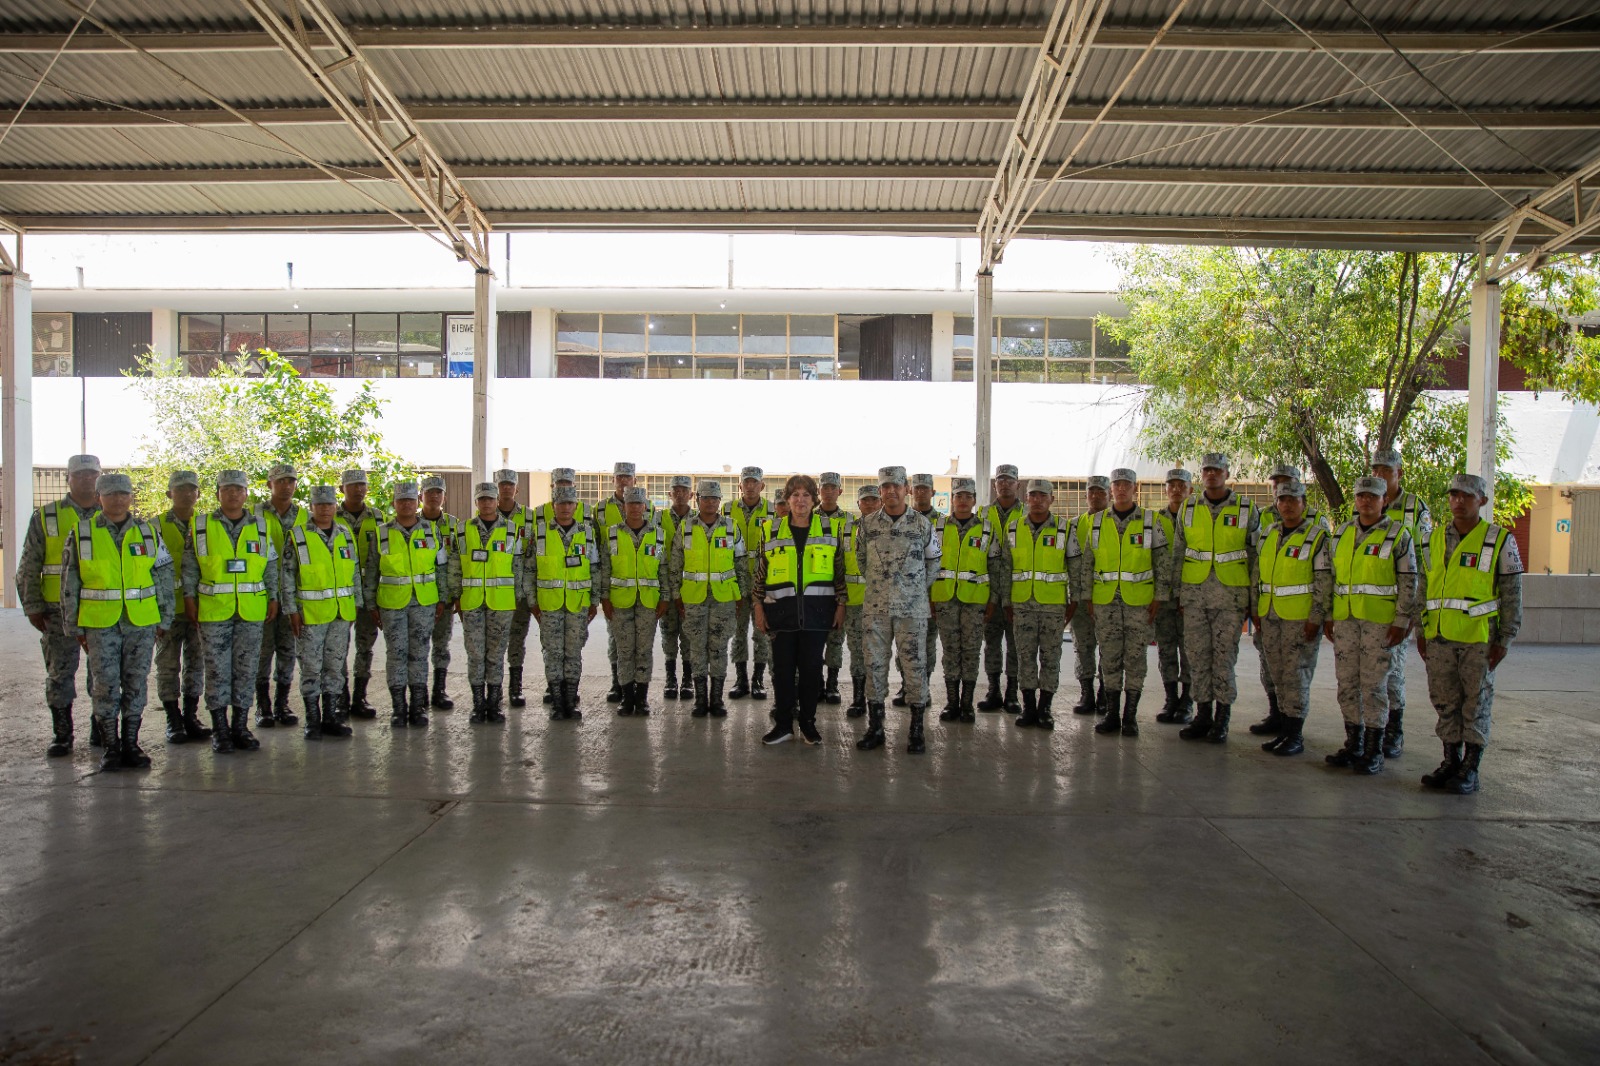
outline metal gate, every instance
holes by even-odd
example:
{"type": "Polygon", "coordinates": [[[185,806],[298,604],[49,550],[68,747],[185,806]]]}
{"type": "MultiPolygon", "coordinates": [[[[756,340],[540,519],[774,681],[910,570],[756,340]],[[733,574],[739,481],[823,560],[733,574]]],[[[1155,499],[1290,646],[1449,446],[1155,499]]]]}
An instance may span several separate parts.
{"type": "Polygon", "coordinates": [[[1570,542],[1569,573],[1579,575],[1600,573],[1600,489],[1577,489],[1573,494],[1570,542]]]}

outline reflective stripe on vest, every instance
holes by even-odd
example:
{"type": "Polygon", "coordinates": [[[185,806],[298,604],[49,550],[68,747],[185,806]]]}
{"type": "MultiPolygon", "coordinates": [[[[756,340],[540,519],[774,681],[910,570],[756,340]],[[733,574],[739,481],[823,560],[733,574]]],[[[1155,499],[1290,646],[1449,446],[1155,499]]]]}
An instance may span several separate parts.
{"type": "Polygon", "coordinates": [[[264,521],[255,515],[240,526],[237,543],[211,514],[195,516],[191,523],[191,538],[200,572],[199,595],[199,621],[204,622],[225,621],[237,617],[243,621],[264,621],[269,601],[267,584],[264,580],[271,543],[264,521]],[[228,566],[243,559],[243,568],[230,573],[228,566]]]}
{"type": "Polygon", "coordinates": [[[1338,621],[1352,618],[1382,624],[1393,624],[1396,616],[1398,589],[1397,565],[1393,557],[1396,540],[1406,528],[1400,523],[1387,519],[1363,534],[1354,520],[1343,523],[1335,535],[1334,558],[1334,591],[1333,620],[1338,621]]]}
{"type": "Polygon", "coordinates": [[[132,625],[147,627],[159,624],[160,616],[153,573],[158,547],[157,535],[147,522],[136,520],[125,531],[120,549],[112,538],[111,531],[92,519],[77,529],[78,571],[82,582],[77,622],[80,627],[100,629],[113,627],[125,616],[132,625]]]}
{"type": "Polygon", "coordinates": [[[1185,547],[1181,576],[1183,584],[1202,585],[1214,568],[1219,582],[1227,587],[1243,587],[1249,584],[1248,530],[1254,511],[1253,504],[1235,493],[1230,503],[1214,516],[1209,506],[1202,506],[1194,497],[1184,503],[1179,516],[1185,532],[1185,547]]]}
{"type": "Polygon", "coordinates": [[[1023,567],[1012,571],[1011,603],[1065,604],[1068,600],[1067,544],[1069,533],[1065,519],[1054,515],[1035,531],[1024,513],[1011,518],[1007,531],[1007,543],[1011,550],[1013,565],[1023,567]],[[1024,532],[1021,527],[1026,521],[1030,524],[1024,532]],[[1045,539],[1053,542],[1046,546],[1045,539]]]}
{"type": "Polygon", "coordinates": [[[1499,614],[1497,579],[1499,559],[1509,536],[1508,530],[1492,523],[1480,521],[1478,525],[1458,542],[1455,548],[1447,552],[1448,530],[1436,531],[1430,544],[1426,591],[1424,633],[1429,640],[1438,637],[1455,642],[1488,644],[1492,636],[1490,620],[1499,614]]]}
{"type": "Polygon", "coordinates": [[[1264,619],[1273,613],[1282,620],[1301,621],[1309,619],[1314,583],[1314,560],[1325,533],[1321,526],[1304,521],[1285,539],[1281,522],[1274,525],[1263,542],[1260,554],[1260,582],[1258,587],[1257,614],[1264,619]]]}
{"type": "Polygon", "coordinates": [[[1097,605],[1111,604],[1118,596],[1129,606],[1146,606],[1154,601],[1154,578],[1152,550],[1148,543],[1150,536],[1150,524],[1144,507],[1136,507],[1128,519],[1124,530],[1117,533],[1114,519],[1112,525],[1113,535],[1102,538],[1102,526],[1109,510],[1094,512],[1090,533],[1089,555],[1093,569],[1092,599],[1097,605]]]}

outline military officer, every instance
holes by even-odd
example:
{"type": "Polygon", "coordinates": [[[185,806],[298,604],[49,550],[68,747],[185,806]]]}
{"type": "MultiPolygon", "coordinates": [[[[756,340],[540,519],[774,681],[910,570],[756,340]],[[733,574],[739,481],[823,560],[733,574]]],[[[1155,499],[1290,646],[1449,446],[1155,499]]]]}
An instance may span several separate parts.
{"type": "Polygon", "coordinates": [[[624,513],[622,521],[608,525],[605,543],[597,545],[598,571],[594,590],[616,638],[618,671],[623,695],[618,710],[619,716],[649,716],[648,691],[651,676],[657,623],[668,609],[660,597],[662,551],[667,542],[659,518],[648,512],[650,503],[646,489],[635,485],[624,490],[624,513]]]}
{"type": "MultiPolygon", "coordinates": [[[[933,505],[934,479],[930,473],[911,474],[909,482],[912,496],[910,507],[929,521],[931,526],[942,516],[933,505]]],[[[938,626],[930,619],[927,631],[924,663],[928,674],[927,684],[931,702],[932,672],[937,662],[938,644],[938,626]]],[[[903,681],[901,687],[891,703],[898,708],[906,706],[903,681]]]]}
{"type": "Polygon", "coordinates": [[[1249,581],[1259,519],[1257,507],[1228,486],[1230,464],[1227,455],[1213,451],[1202,458],[1203,493],[1186,501],[1175,523],[1173,556],[1180,575],[1173,588],[1183,611],[1184,639],[1193,677],[1193,693],[1200,706],[1194,720],[1179,733],[1182,738],[1222,743],[1227,739],[1233,703],[1237,694],[1236,665],[1241,629],[1249,608],[1249,581]]]}
{"type": "Polygon", "coordinates": [[[200,630],[205,658],[205,700],[213,727],[212,746],[216,754],[258,750],[260,744],[248,728],[264,624],[279,615],[279,585],[281,570],[264,518],[245,509],[250,479],[243,470],[229,469],[217,475],[217,508],[206,515],[196,514],[191,522],[190,549],[181,563],[186,615],[200,630]]]}
{"type": "Polygon", "coordinates": [[[722,487],[717,480],[701,480],[697,487],[697,514],[678,525],[670,547],[663,597],[673,602],[672,610],[680,615],[683,636],[688,648],[688,669],[693,679],[693,717],[724,717],[727,713],[723,692],[728,662],[728,648],[736,617],[736,605],[748,596],[751,573],[744,563],[747,548],[737,521],[722,512],[722,487]]]}
{"type": "MultiPolygon", "coordinates": [[[[595,542],[597,546],[607,541],[610,528],[624,520],[627,490],[637,484],[636,464],[629,462],[616,462],[613,471],[614,490],[611,496],[596,504],[593,520],[595,525],[595,542]]],[[[616,636],[607,613],[607,653],[612,675],[612,685],[606,696],[607,703],[621,703],[625,694],[619,676],[616,636]]],[[[646,506],[652,517],[655,508],[646,506]]]]}
{"type": "MultiPolygon", "coordinates": [[[[450,711],[455,707],[446,690],[451,653],[455,613],[453,609],[447,609],[437,616],[431,639],[431,655],[433,670],[430,706],[437,710],[450,711]]],[[[443,476],[431,475],[421,480],[422,500],[421,517],[435,525],[443,542],[453,551],[463,525],[459,519],[443,510],[446,496],[446,485],[443,476]]],[[[456,598],[455,586],[441,588],[441,602],[451,608],[456,598]]]]}
{"type": "Polygon", "coordinates": [[[979,670],[985,619],[997,609],[991,601],[990,559],[999,555],[1002,536],[988,527],[986,520],[975,512],[976,480],[957,477],[952,481],[952,511],[948,517],[941,515],[934,523],[934,535],[940,546],[941,567],[929,598],[944,650],[944,680],[948,702],[938,718],[945,722],[975,722],[974,698],[979,670]]]}
{"type": "MultiPolygon", "coordinates": [[[[1286,717],[1281,710],[1274,671],[1268,666],[1263,633],[1260,625],[1252,622],[1252,639],[1258,655],[1258,666],[1262,685],[1268,699],[1268,714],[1265,719],[1248,727],[1252,734],[1264,736],[1278,736],[1287,726],[1286,717]]],[[[1277,489],[1289,482],[1301,482],[1301,470],[1292,464],[1280,463],[1272,468],[1268,478],[1274,493],[1274,505],[1262,510],[1258,530],[1258,545],[1281,519],[1276,500],[1277,489]]],[[[1314,526],[1325,526],[1326,522],[1318,509],[1308,501],[1302,504],[1304,521],[1314,526]]]]}
{"type": "MultiPolygon", "coordinates": [[[[1159,666],[1166,698],[1162,711],[1156,715],[1156,722],[1186,724],[1193,719],[1193,702],[1190,695],[1191,683],[1188,656],[1183,644],[1182,618],[1174,595],[1158,607],[1154,627],[1159,666]]],[[[1192,493],[1192,474],[1180,467],[1167,470],[1165,482],[1167,506],[1155,512],[1169,547],[1175,543],[1174,524],[1183,505],[1192,493]]],[[[1169,580],[1169,588],[1176,589],[1181,559],[1169,549],[1169,566],[1174,571],[1169,580]]]]}
{"type": "Polygon", "coordinates": [[[1161,605],[1171,598],[1170,569],[1164,531],[1157,518],[1137,503],[1137,472],[1130,468],[1117,468],[1110,474],[1111,505],[1093,516],[1086,539],[1079,542],[1084,564],[1080,569],[1084,580],[1074,595],[1093,617],[1106,693],[1105,715],[1095,728],[1102,735],[1138,736],[1137,712],[1148,667],[1147,649],[1152,637],[1154,619],[1161,605]]]}
{"type": "Polygon", "coordinates": [[[450,586],[456,593],[455,609],[461,614],[464,644],[467,652],[469,688],[472,694],[471,723],[506,721],[501,707],[506,652],[516,605],[524,599],[523,538],[519,537],[497,506],[498,488],[493,482],[482,482],[475,489],[476,515],[458,531],[456,547],[449,556],[450,586]]]}
{"type": "Polygon", "coordinates": [[[1489,738],[1494,687],[1494,672],[1519,632],[1522,618],[1522,563],[1516,541],[1507,529],[1484,520],[1479,513],[1487,503],[1485,482],[1477,475],[1457,474],[1449,488],[1450,523],[1432,533],[1426,560],[1426,593],[1419,611],[1419,649],[1426,663],[1430,696],[1438,715],[1437,733],[1444,745],[1444,761],[1421,781],[1424,786],[1463,795],[1478,792],[1480,763],[1489,738]]]}
{"type": "MultiPolygon", "coordinates": [[[[683,635],[682,617],[663,595],[662,601],[670,606],[660,617],[659,622],[665,665],[665,680],[662,699],[672,700],[692,697],[692,686],[687,644],[683,635]],[[677,665],[680,657],[684,663],[683,686],[679,687],[677,665]]],[[[692,479],[686,475],[676,475],[671,478],[669,493],[671,505],[660,513],[662,544],[669,548],[682,525],[694,515],[692,479]]],[[[666,563],[662,560],[663,574],[666,563]]]]}
{"type": "Polygon", "coordinates": [[[89,659],[93,713],[100,719],[104,748],[101,770],[148,767],[151,761],[138,744],[152,655],[157,636],[171,625],[175,611],[173,560],[152,524],[131,516],[132,482],[126,474],[101,474],[96,482],[102,510],[79,523],[63,554],[61,613],[65,635],[85,651],[89,659]]]}
{"type": "Polygon", "coordinates": [[[1292,756],[1304,752],[1303,729],[1316,665],[1322,627],[1332,609],[1333,579],[1329,532],[1323,523],[1311,521],[1304,484],[1296,478],[1276,482],[1273,524],[1267,527],[1254,560],[1251,579],[1255,591],[1252,616],[1262,643],[1264,667],[1273,678],[1283,720],[1277,736],[1262,745],[1264,750],[1280,756],[1292,756]]]}
{"type": "MultiPolygon", "coordinates": [[[[211,730],[200,723],[197,714],[204,683],[203,654],[198,627],[190,623],[183,611],[176,611],[171,625],[156,639],[155,658],[158,693],[167,721],[166,739],[170,745],[211,737],[211,730]]],[[[173,505],[157,519],[156,527],[173,562],[175,584],[184,558],[190,549],[189,535],[199,493],[199,475],[190,469],[170,472],[167,496],[173,505]]]]}
{"type": "MultiPolygon", "coordinates": [[[[508,635],[507,661],[508,667],[507,700],[512,708],[524,707],[523,678],[527,639],[533,615],[527,605],[531,600],[531,589],[526,597],[518,600],[508,635]]],[[[516,536],[526,541],[532,534],[534,510],[519,505],[516,498],[520,475],[514,469],[503,468],[492,474],[497,487],[497,510],[516,536]]],[[[559,468],[551,471],[552,491],[564,485],[571,488],[576,476],[570,469],[559,468]]],[[[549,520],[553,522],[553,505],[545,505],[549,520]]],[[[584,521],[580,514],[578,521],[584,521]]]]}
{"type": "MultiPolygon", "coordinates": [[[[1098,678],[1096,629],[1094,616],[1087,609],[1073,612],[1070,622],[1073,637],[1075,674],[1080,688],[1080,699],[1073,709],[1075,714],[1093,714],[1104,711],[1106,699],[1103,679],[1098,678]]],[[[1095,516],[1104,513],[1109,503],[1110,482],[1103,474],[1087,478],[1088,510],[1078,516],[1073,525],[1076,542],[1080,546],[1087,542],[1089,528],[1095,516]]],[[[1086,588],[1089,584],[1084,572],[1092,565],[1092,560],[1080,553],[1073,558],[1072,584],[1075,589],[1086,588]]]]}
{"type": "Polygon", "coordinates": [[[1017,643],[1023,712],[1014,720],[1017,726],[1054,730],[1053,698],[1058,687],[1063,630],[1076,613],[1077,605],[1072,599],[1070,578],[1079,550],[1074,525],[1050,512],[1054,501],[1054,484],[1045,478],[1028,481],[1026,510],[1009,519],[993,573],[997,599],[1010,616],[1017,643]]]}
{"type": "Polygon", "coordinates": [[[338,707],[352,625],[366,604],[354,532],[335,517],[338,506],[338,491],[333,485],[317,485],[310,491],[310,521],[290,527],[281,573],[280,599],[298,648],[300,663],[300,692],[305,713],[304,738],[319,742],[324,736],[349,737],[354,731],[339,720],[338,707]]]}
{"type": "Polygon", "coordinates": [[[592,598],[592,575],[598,562],[592,525],[575,520],[578,499],[575,488],[566,486],[557,488],[552,495],[553,522],[536,521],[532,543],[525,547],[523,586],[539,628],[545,673],[553,688],[552,720],[574,720],[583,717],[577,705],[582,666],[582,652],[596,608],[592,598]]]}
{"type": "MultiPolygon", "coordinates": [[[[1414,493],[1402,489],[1401,482],[1403,470],[1400,452],[1395,448],[1377,451],[1372,458],[1371,475],[1385,480],[1384,513],[1388,518],[1400,521],[1410,529],[1420,568],[1430,549],[1432,532],[1431,514],[1426,503],[1414,493]]],[[[1405,681],[1405,668],[1411,636],[1410,631],[1396,650],[1394,665],[1388,681],[1389,717],[1383,741],[1383,752],[1386,758],[1397,758],[1403,753],[1403,721],[1406,698],[1405,681]]]]}
{"type": "MultiPolygon", "coordinates": [[[[978,711],[1020,713],[1021,707],[1018,701],[1018,657],[1012,625],[1004,610],[997,610],[986,618],[984,633],[985,647],[984,656],[988,687],[985,697],[976,706],[978,711]],[[1003,666],[1005,671],[1006,681],[1003,698],[1000,683],[1003,666]]],[[[996,467],[993,482],[995,500],[983,510],[983,516],[997,536],[1003,536],[1012,519],[1023,512],[1024,506],[1017,493],[1019,483],[1017,466],[1010,464],[1001,464],[996,467]]]]}
{"type": "MultiPolygon", "coordinates": [[[[767,699],[764,676],[770,658],[770,640],[767,635],[753,630],[751,604],[741,597],[736,610],[732,652],[736,673],[735,685],[727,697],[767,699]],[[747,667],[752,657],[753,644],[754,671],[750,672],[747,667]]],[[[723,515],[734,519],[749,553],[759,551],[762,523],[771,516],[770,505],[763,495],[765,489],[764,474],[761,467],[747,466],[741,470],[740,497],[724,504],[723,515]]],[[[742,565],[747,572],[741,587],[747,590],[752,587],[753,555],[747,555],[742,565]]]]}
{"type": "MultiPolygon", "coordinates": [[[[278,724],[293,726],[299,721],[290,708],[289,699],[297,653],[294,636],[286,612],[282,612],[263,627],[263,639],[256,678],[256,708],[258,728],[271,728],[278,724]],[[275,682],[275,691],[269,688],[269,682],[275,682]]],[[[268,476],[269,500],[257,506],[256,513],[265,523],[281,568],[284,563],[289,530],[306,526],[308,513],[294,498],[298,482],[296,469],[292,464],[278,463],[271,468],[268,476]]]]}
{"type": "MultiPolygon", "coordinates": [[[[379,527],[386,521],[380,512],[366,503],[368,491],[368,476],[363,469],[344,470],[341,477],[342,504],[336,513],[336,519],[345,523],[355,536],[360,572],[366,573],[377,547],[379,527]]],[[[372,602],[368,599],[366,608],[359,612],[353,627],[355,649],[352,676],[353,687],[348,698],[341,692],[340,706],[343,717],[375,718],[377,713],[368,701],[367,696],[378,629],[372,613],[372,602]]]]}
{"type": "Polygon", "coordinates": [[[847,588],[847,603],[844,629],[851,662],[852,700],[846,712],[848,718],[859,718],[866,714],[866,702],[868,663],[865,645],[863,616],[865,600],[865,577],[860,565],[860,520],[879,511],[881,507],[880,488],[876,485],[861,485],[857,493],[859,515],[849,523],[848,533],[842,542],[845,546],[844,560],[847,588]]]}
{"type": "MultiPolygon", "coordinates": [[[[40,643],[46,670],[45,698],[52,719],[53,739],[46,753],[53,758],[70,754],[74,734],[72,712],[80,654],[79,644],[66,635],[60,606],[65,546],[76,537],[77,527],[99,511],[95,486],[101,471],[97,456],[73,455],[68,462],[68,495],[36,510],[29,523],[16,573],[16,585],[23,608],[32,626],[42,634],[40,643]]],[[[91,713],[91,747],[99,744],[99,719],[91,713]]]]}
{"type": "MultiPolygon", "coordinates": [[[[818,476],[820,498],[816,510],[821,519],[832,527],[832,535],[838,540],[842,551],[852,535],[853,523],[850,513],[839,506],[842,489],[842,477],[837,471],[826,471],[818,476]]],[[[843,703],[839,683],[846,640],[845,625],[829,631],[824,655],[825,675],[822,697],[823,701],[835,705],[843,703]]]]}
{"type": "Polygon", "coordinates": [[[872,750],[885,744],[884,722],[890,657],[895,654],[909,705],[908,754],[925,752],[924,715],[928,705],[927,674],[923,661],[930,610],[929,593],[939,574],[940,546],[927,519],[907,506],[905,468],[887,465],[878,471],[883,508],[861,519],[857,549],[859,565],[866,579],[863,625],[868,665],[868,727],[856,746],[861,750],[872,750]]]}
{"type": "Polygon", "coordinates": [[[370,554],[364,576],[364,600],[369,606],[369,614],[385,634],[386,676],[392,703],[391,727],[427,727],[429,647],[438,613],[448,609],[448,602],[439,598],[449,590],[441,589],[440,572],[448,572],[448,546],[442,542],[437,526],[420,515],[420,490],[417,482],[399,482],[393,488],[394,519],[378,529],[376,549],[370,554]]]}

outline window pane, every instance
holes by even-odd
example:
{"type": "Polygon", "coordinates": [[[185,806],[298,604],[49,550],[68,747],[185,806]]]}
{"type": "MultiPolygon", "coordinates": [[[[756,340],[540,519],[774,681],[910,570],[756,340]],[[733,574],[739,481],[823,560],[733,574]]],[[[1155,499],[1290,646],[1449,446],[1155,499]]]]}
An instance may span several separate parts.
{"type": "Polygon", "coordinates": [[[1128,360],[1130,352],[1127,345],[1111,337],[1096,325],[1095,330],[1095,354],[1097,359],[1128,360]]]}
{"type": "Polygon", "coordinates": [[[305,365],[301,371],[303,376],[312,377],[345,377],[352,376],[353,364],[353,356],[346,354],[315,354],[305,358],[305,365]]]}
{"type": "Polygon", "coordinates": [[[739,349],[739,315],[695,315],[695,351],[702,353],[737,353],[739,349]]]}
{"type": "Polygon", "coordinates": [[[610,379],[626,379],[643,378],[645,374],[645,358],[642,356],[625,358],[608,356],[603,360],[602,371],[602,377],[610,379]]]}
{"type": "Polygon", "coordinates": [[[353,376],[360,378],[398,377],[397,356],[392,354],[358,354],[353,359],[353,376]]]}
{"type": "Polygon", "coordinates": [[[802,357],[791,357],[790,362],[791,377],[803,380],[832,380],[835,376],[835,361],[828,358],[802,357]]]}
{"type": "Polygon", "coordinates": [[[347,314],[314,314],[312,318],[311,351],[316,352],[350,352],[353,346],[352,316],[347,314]]]}
{"type": "Polygon", "coordinates": [[[557,378],[598,378],[600,374],[600,361],[598,356],[592,355],[557,353],[557,378]]]}
{"type": "Polygon", "coordinates": [[[220,315],[187,314],[180,316],[180,333],[179,344],[181,352],[202,352],[213,353],[221,351],[222,326],[220,315]]]}
{"type": "MultiPolygon", "coordinates": [[[[599,314],[577,314],[563,313],[557,315],[557,352],[593,353],[598,351],[599,341],[599,314]]],[[[586,374],[573,376],[596,376],[586,374]]]]}
{"type": "Polygon", "coordinates": [[[444,377],[443,357],[403,354],[398,357],[399,361],[399,376],[404,378],[417,377],[444,377]]]}
{"type": "Polygon", "coordinates": [[[648,378],[692,378],[694,374],[692,357],[688,355],[651,355],[648,359],[648,378]]]}
{"type": "Polygon", "coordinates": [[[1050,361],[1049,366],[1049,381],[1053,383],[1082,383],[1089,380],[1090,362],[1085,361],[1050,361]]]}
{"type": "Polygon", "coordinates": [[[1006,317],[1000,321],[1000,332],[999,351],[1001,355],[1043,356],[1045,348],[1045,325],[1043,319],[1006,317]]]}
{"type": "MultiPolygon", "coordinates": [[[[308,316],[303,314],[267,315],[266,347],[282,354],[308,352],[309,342],[308,316]]],[[[242,344],[253,349],[248,337],[238,340],[230,331],[235,318],[247,318],[252,316],[230,316],[228,324],[230,328],[229,335],[225,339],[224,350],[235,351],[242,344]]]]}
{"type": "Polygon", "coordinates": [[[649,334],[648,339],[650,352],[675,354],[692,352],[692,315],[661,315],[651,314],[649,318],[648,326],[649,334]]]}
{"type": "Polygon", "coordinates": [[[738,377],[738,357],[710,357],[698,356],[695,360],[695,377],[700,378],[731,379],[738,377]]]}
{"type": "Polygon", "coordinates": [[[993,380],[1004,382],[1042,383],[1045,379],[1045,364],[1043,359],[1031,359],[1001,358],[993,380]]]}
{"type": "Polygon", "coordinates": [[[957,381],[969,382],[973,380],[973,360],[969,358],[957,358],[953,360],[952,380],[957,381]]]}
{"type": "Polygon", "coordinates": [[[786,352],[786,315],[744,315],[742,319],[742,349],[745,354],[782,354],[786,352]]]}
{"type": "MultiPolygon", "coordinates": [[[[32,316],[33,348],[33,376],[45,377],[72,376],[73,365],[72,352],[72,339],[73,319],[70,313],[37,313],[32,316]]],[[[165,357],[174,353],[160,353],[165,357]]]]}
{"type": "Polygon", "coordinates": [[[1048,334],[1047,353],[1052,358],[1089,359],[1092,354],[1092,321],[1085,319],[1049,319],[1048,324],[1048,334]]]}
{"type": "Polygon", "coordinates": [[[267,346],[266,325],[266,315],[244,315],[228,314],[223,317],[222,351],[229,353],[237,352],[241,346],[253,354],[260,348],[267,346]]]}
{"type": "Polygon", "coordinates": [[[605,314],[602,319],[602,350],[606,352],[641,353],[645,351],[645,316],[641,314],[635,315],[605,314]]]}
{"type": "Polygon", "coordinates": [[[953,324],[953,334],[952,341],[953,355],[958,359],[965,357],[970,359],[974,345],[973,330],[973,316],[955,316],[953,324]]]}
{"type": "Polygon", "coordinates": [[[783,358],[746,357],[743,361],[742,377],[747,380],[781,380],[788,378],[787,360],[783,358]]]}
{"type": "Polygon", "coordinates": [[[443,339],[442,314],[401,314],[399,322],[399,351],[409,353],[438,353],[443,351],[443,339]]]}
{"type": "Polygon", "coordinates": [[[828,315],[789,315],[790,349],[791,354],[814,355],[832,355],[835,350],[834,327],[834,316],[828,315]]]}
{"type": "Polygon", "coordinates": [[[860,318],[852,318],[840,317],[838,328],[839,355],[836,375],[842,379],[854,380],[859,378],[860,335],[860,318]]]}
{"type": "Polygon", "coordinates": [[[1130,364],[1124,361],[1116,360],[1097,359],[1094,363],[1094,378],[1095,382],[1114,383],[1134,383],[1138,380],[1130,364]]]}
{"type": "Polygon", "coordinates": [[[355,315],[355,325],[354,346],[357,351],[384,352],[393,352],[397,350],[397,328],[398,316],[394,314],[363,313],[355,315]]]}

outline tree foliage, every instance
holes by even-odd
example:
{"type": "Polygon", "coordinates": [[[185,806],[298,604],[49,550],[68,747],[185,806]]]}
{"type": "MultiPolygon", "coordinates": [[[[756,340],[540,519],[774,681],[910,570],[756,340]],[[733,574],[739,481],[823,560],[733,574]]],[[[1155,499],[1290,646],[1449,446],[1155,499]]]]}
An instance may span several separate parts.
{"type": "Polygon", "coordinates": [[[157,514],[167,506],[166,485],[171,469],[194,469],[200,474],[202,506],[214,497],[215,478],[223,469],[243,469],[264,494],[266,478],[273,464],[287,462],[297,466],[297,496],[304,502],[314,484],[338,484],[343,469],[359,467],[369,471],[371,503],[386,511],[395,481],[416,479],[417,471],[384,445],[380,426],[384,401],[365,381],[352,399],[341,407],[327,383],[302,378],[294,367],[275,352],[263,349],[220,362],[205,379],[188,376],[181,362],[150,353],[128,375],[149,407],[150,419],[133,464],[136,506],[144,514],[157,514]]]}
{"type": "Polygon", "coordinates": [[[1591,404],[1600,403],[1600,333],[1593,322],[1586,331],[1576,320],[1593,314],[1600,305],[1600,254],[1560,259],[1503,288],[1501,354],[1524,371],[1528,386],[1536,391],[1555,390],[1574,400],[1591,404]]]}

